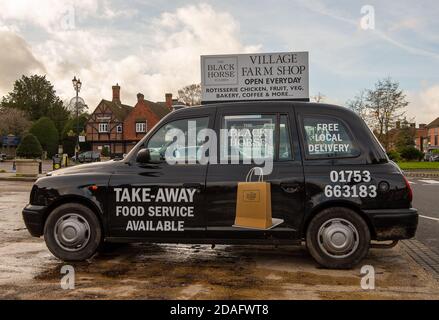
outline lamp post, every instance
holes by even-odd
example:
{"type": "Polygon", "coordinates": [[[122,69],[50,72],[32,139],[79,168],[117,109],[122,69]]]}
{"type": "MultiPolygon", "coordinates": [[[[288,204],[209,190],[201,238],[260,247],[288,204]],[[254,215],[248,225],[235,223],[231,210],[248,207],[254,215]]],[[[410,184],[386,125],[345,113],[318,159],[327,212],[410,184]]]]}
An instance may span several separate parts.
{"type": "Polygon", "coordinates": [[[82,83],[80,79],[76,79],[76,75],[72,80],[73,87],[76,93],[76,100],[75,104],[76,116],[76,136],[75,155],[75,162],[78,162],[79,141],[79,107],[78,103],[79,93],[81,89],[82,83]]]}

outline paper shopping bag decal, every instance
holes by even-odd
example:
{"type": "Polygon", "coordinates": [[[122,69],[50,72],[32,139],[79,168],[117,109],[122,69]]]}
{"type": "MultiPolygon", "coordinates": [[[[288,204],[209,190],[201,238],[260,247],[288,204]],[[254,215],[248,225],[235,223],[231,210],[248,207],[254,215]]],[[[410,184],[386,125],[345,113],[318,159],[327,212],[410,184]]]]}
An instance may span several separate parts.
{"type": "Polygon", "coordinates": [[[253,168],[247,176],[246,181],[238,183],[237,200],[235,226],[247,228],[266,229],[272,227],[271,191],[270,183],[262,182],[262,175],[259,182],[249,182],[256,168],[253,168]]]}

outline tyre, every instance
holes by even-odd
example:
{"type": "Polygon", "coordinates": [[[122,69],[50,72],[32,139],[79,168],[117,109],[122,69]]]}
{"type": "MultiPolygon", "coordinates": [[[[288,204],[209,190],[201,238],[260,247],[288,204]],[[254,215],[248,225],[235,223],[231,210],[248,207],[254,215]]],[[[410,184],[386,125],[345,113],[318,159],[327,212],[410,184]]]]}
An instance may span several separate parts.
{"type": "Polygon", "coordinates": [[[58,258],[65,261],[82,261],[92,257],[96,253],[102,242],[102,230],[100,222],[98,218],[94,212],[86,206],[76,203],[68,203],[58,207],[51,212],[46,221],[44,229],[44,236],[46,244],[51,253],[58,258]]]}
{"type": "Polygon", "coordinates": [[[364,220],[355,211],[341,207],[335,207],[323,210],[314,217],[309,224],[306,234],[306,243],[308,250],[311,255],[318,263],[324,267],[332,269],[349,269],[355,266],[367,255],[370,244],[370,231],[368,226],[364,220]]]}

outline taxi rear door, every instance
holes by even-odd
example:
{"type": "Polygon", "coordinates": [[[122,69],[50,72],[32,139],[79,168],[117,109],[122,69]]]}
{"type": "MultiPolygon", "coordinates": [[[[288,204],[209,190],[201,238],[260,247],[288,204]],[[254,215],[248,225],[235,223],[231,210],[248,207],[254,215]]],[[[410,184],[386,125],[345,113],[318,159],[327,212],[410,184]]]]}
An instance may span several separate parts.
{"type": "MultiPolygon", "coordinates": [[[[295,120],[294,110],[291,104],[282,103],[278,105],[271,104],[267,106],[261,104],[253,105],[249,102],[248,106],[241,104],[239,109],[233,106],[218,108],[216,124],[216,129],[219,136],[221,129],[242,129],[247,128],[251,130],[269,126],[274,129],[274,154],[273,171],[264,179],[271,183],[272,214],[273,218],[285,221],[275,228],[270,230],[257,230],[241,228],[234,226],[236,216],[237,188],[239,182],[244,182],[249,169],[259,165],[253,164],[245,164],[241,161],[237,164],[209,164],[206,185],[206,196],[208,205],[207,210],[207,237],[215,239],[266,239],[273,238],[291,240],[300,237],[300,225],[303,217],[305,193],[303,169],[295,120]]],[[[250,151],[243,149],[239,150],[245,153],[250,151]]]]}

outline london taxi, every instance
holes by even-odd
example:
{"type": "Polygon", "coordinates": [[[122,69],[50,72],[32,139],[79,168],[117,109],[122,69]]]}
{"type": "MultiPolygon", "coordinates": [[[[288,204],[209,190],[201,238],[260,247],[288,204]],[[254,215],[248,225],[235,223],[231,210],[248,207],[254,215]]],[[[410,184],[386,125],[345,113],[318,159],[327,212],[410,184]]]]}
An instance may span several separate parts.
{"type": "MultiPolygon", "coordinates": [[[[105,242],[143,242],[217,244],[266,244],[275,245],[304,243],[312,256],[320,265],[329,268],[353,268],[367,255],[372,240],[379,245],[380,241],[407,239],[415,236],[418,220],[417,210],[411,207],[412,193],[410,185],[397,165],[389,160],[381,145],[361,118],[347,108],[319,103],[278,101],[274,102],[251,102],[213,104],[178,110],[167,115],[139,142],[123,160],[81,165],[52,172],[37,181],[32,189],[29,204],[23,209],[23,218],[31,235],[37,237],[43,236],[49,250],[58,258],[67,261],[76,261],[91,258],[105,242]],[[166,134],[170,128],[178,128],[188,135],[189,123],[196,124],[196,130],[210,129],[219,136],[222,129],[269,128],[273,130],[273,164],[271,172],[264,179],[271,184],[271,201],[272,217],[282,222],[269,229],[242,228],[235,226],[238,183],[245,181],[246,175],[256,164],[241,161],[225,164],[219,161],[203,164],[196,162],[174,165],[169,164],[163,151],[169,144],[166,134]]],[[[203,141],[188,139],[186,148],[196,150],[203,141]]],[[[242,143],[238,148],[240,153],[246,153],[245,147],[242,143]]]]}

